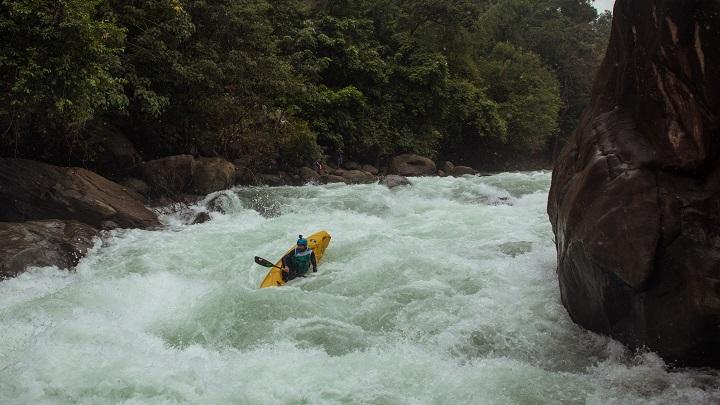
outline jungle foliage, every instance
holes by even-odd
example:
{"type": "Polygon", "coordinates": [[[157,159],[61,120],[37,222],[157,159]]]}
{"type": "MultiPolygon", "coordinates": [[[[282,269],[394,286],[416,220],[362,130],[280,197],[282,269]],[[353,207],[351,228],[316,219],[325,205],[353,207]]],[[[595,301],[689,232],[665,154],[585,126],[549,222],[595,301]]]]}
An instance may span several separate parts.
{"type": "Polygon", "coordinates": [[[610,14],[598,15],[588,0],[40,0],[3,0],[0,4],[0,116],[1,155],[79,161],[87,159],[93,124],[106,123],[121,128],[147,158],[179,153],[222,156],[245,161],[254,166],[297,165],[341,152],[350,157],[370,162],[400,152],[450,156],[471,146],[475,154],[489,153],[498,148],[517,154],[547,151],[570,134],[588,100],[592,76],[604,52],[609,30],[610,14]]]}

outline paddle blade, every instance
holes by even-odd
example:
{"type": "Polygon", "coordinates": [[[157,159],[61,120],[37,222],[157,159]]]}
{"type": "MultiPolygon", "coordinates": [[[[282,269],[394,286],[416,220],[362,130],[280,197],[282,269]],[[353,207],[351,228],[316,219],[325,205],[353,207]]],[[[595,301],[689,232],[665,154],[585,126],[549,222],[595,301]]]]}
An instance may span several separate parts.
{"type": "Polygon", "coordinates": [[[274,264],[263,258],[256,256],[254,258],[255,263],[265,267],[274,267],[274,264]]]}

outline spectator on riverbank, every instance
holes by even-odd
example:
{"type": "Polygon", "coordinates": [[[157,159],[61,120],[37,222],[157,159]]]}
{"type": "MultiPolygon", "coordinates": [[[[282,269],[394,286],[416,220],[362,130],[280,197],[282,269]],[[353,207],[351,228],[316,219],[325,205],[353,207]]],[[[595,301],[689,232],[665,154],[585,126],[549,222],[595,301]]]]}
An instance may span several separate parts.
{"type": "Polygon", "coordinates": [[[318,160],[316,160],[313,164],[312,168],[313,168],[318,175],[323,175],[325,170],[324,167],[324,165],[318,160]]]}
{"type": "Polygon", "coordinates": [[[336,154],[336,163],[338,168],[342,168],[343,160],[344,162],[343,154],[341,150],[338,150],[336,154]]]}

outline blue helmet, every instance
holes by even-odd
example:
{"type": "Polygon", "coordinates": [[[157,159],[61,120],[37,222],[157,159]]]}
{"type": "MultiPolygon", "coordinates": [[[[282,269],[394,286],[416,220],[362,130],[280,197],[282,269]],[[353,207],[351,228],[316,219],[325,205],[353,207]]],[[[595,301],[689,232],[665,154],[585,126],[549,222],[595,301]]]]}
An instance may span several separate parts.
{"type": "Polygon", "coordinates": [[[307,246],[308,242],[306,238],[305,240],[302,235],[299,235],[299,238],[296,243],[298,245],[307,246]]]}

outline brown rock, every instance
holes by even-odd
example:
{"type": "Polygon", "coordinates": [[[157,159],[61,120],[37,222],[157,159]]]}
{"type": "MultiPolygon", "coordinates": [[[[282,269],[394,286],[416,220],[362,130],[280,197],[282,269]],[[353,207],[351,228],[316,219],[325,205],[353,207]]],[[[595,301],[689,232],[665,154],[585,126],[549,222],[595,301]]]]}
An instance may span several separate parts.
{"type": "Polygon", "coordinates": [[[214,158],[200,158],[196,160],[195,166],[192,177],[193,191],[198,194],[209,194],[213,192],[227,189],[235,184],[236,168],[232,163],[221,158],[214,158]]]}
{"type": "Polygon", "coordinates": [[[379,171],[379,169],[373,166],[368,164],[363,164],[360,170],[371,174],[375,176],[378,175],[379,171]]]}
{"type": "Polygon", "coordinates": [[[347,179],[343,177],[335,175],[325,175],[321,176],[321,181],[324,183],[347,183],[347,179]]]}
{"type": "Polygon", "coordinates": [[[648,347],[676,365],[720,366],[720,216],[719,149],[717,144],[720,110],[720,35],[720,2],[681,0],[617,0],[608,52],[595,82],[591,102],[577,130],[560,155],[554,168],[548,210],[556,238],[561,299],[574,321],[592,330],[612,336],[633,348],[648,347]]]}
{"type": "Polygon", "coordinates": [[[448,174],[453,172],[453,170],[455,167],[455,166],[452,162],[448,161],[443,161],[440,165],[439,169],[448,174]]]}
{"type": "Polygon", "coordinates": [[[367,184],[376,182],[377,178],[369,173],[358,170],[348,170],[343,173],[342,177],[345,178],[347,183],[352,184],[367,184]]]}
{"type": "Polygon", "coordinates": [[[197,216],[193,219],[192,223],[193,225],[198,224],[204,223],[210,221],[211,219],[210,215],[206,212],[201,212],[197,214],[197,216]]]}
{"type": "Polygon", "coordinates": [[[34,266],[40,267],[47,266],[56,266],[63,269],[73,268],[92,246],[94,238],[98,235],[98,230],[88,225],[74,221],[47,220],[45,221],[31,221],[19,223],[9,222],[0,222],[0,280],[13,277],[25,271],[27,267],[34,266]]]}
{"type": "Polygon", "coordinates": [[[313,183],[320,183],[320,175],[314,170],[308,167],[301,167],[299,171],[300,171],[299,176],[300,174],[300,180],[302,184],[313,183]]]}
{"type": "Polygon", "coordinates": [[[403,154],[392,158],[389,165],[388,174],[394,174],[404,176],[431,176],[435,175],[437,170],[435,164],[431,159],[417,155],[411,154],[403,154]]]}
{"type": "Polygon", "coordinates": [[[141,196],[146,196],[149,192],[149,186],[143,181],[139,179],[135,178],[127,178],[120,183],[120,184],[128,189],[133,191],[140,195],[140,200],[145,199],[141,196]]]}
{"type": "Polygon", "coordinates": [[[143,228],[161,225],[156,216],[150,211],[124,187],[85,169],[57,167],[33,161],[18,159],[0,159],[0,221],[16,222],[30,220],[59,219],[80,221],[99,228],[109,220],[121,227],[132,228],[136,227],[143,228]]]}
{"type": "Polygon", "coordinates": [[[459,177],[463,176],[464,175],[473,175],[478,174],[476,170],[470,167],[466,166],[455,166],[451,172],[450,172],[452,176],[459,177]]]}
{"type": "Polygon", "coordinates": [[[150,188],[150,194],[154,196],[178,196],[189,191],[192,183],[195,166],[195,159],[190,155],[175,155],[143,163],[137,171],[138,176],[146,182],[150,188]]]}

